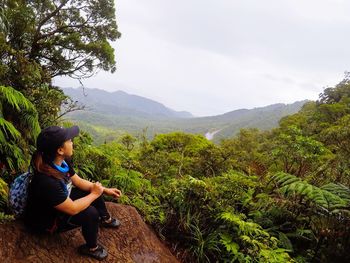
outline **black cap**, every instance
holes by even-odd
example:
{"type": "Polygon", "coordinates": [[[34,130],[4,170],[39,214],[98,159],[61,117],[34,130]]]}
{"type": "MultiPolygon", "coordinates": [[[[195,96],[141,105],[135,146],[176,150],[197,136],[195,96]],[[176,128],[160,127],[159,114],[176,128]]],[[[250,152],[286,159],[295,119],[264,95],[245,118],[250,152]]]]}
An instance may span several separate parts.
{"type": "Polygon", "coordinates": [[[44,153],[54,153],[59,147],[63,145],[64,142],[77,136],[78,136],[79,132],[79,128],[78,126],[74,126],[69,128],[65,128],[57,126],[51,126],[42,130],[37,139],[37,150],[44,153]]]}

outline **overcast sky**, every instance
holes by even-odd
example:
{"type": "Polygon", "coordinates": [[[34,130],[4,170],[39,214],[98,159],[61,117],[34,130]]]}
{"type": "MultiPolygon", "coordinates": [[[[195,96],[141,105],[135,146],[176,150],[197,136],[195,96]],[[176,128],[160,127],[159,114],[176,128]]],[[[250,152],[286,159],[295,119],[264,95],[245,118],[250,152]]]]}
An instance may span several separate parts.
{"type": "MultiPolygon", "coordinates": [[[[117,71],[113,74],[102,72],[91,78],[83,81],[85,87],[103,89],[109,91],[121,90],[155,100],[175,110],[186,110],[197,116],[215,115],[241,108],[252,108],[277,103],[287,103],[307,99],[316,100],[325,87],[337,84],[344,77],[344,71],[350,70],[350,33],[350,1],[335,0],[178,0],[116,0],[117,21],[122,37],[113,44],[117,62],[117,71]]],[[[75,80],[63,78],[55,80],[55,84],[64,87],[77,87],[81,85],[75,80]]]]}

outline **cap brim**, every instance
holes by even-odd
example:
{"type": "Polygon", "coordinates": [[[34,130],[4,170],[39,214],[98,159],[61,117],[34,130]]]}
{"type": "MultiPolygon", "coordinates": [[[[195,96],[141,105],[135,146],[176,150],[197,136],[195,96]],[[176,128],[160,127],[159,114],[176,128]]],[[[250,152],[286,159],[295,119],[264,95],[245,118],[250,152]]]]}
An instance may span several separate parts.
{"type": "Polygon", "coordinates": [[[72,139],[77,136],[79,135],[79,127],[77,126],[73,126],[69,128],[66,128],[66,140],[72,139]]]}

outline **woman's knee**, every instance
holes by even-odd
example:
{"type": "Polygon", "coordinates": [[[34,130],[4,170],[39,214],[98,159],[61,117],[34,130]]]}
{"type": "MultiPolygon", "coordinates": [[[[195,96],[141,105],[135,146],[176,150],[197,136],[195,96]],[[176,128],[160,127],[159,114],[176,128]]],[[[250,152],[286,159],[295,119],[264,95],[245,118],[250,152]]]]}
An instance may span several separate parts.
{"type": "Polygon", "coordinates": [[[90,205],[89,207],[82,211],[84,213],[85,217],[88,221],[94,222],[98,222],[99,220],[99,213],[97,209],[93,206],[90,205]]]}
{"type": "Polygon", "coordinates": [[[83,210],[79,213],[77,215],[73,216],[71,221],[74,223],[78,223],[79,225],[94,224],[98,224],[99,220],[99,215],[98,211],[95,207],[90,205],[90,206],[83,210]]]}

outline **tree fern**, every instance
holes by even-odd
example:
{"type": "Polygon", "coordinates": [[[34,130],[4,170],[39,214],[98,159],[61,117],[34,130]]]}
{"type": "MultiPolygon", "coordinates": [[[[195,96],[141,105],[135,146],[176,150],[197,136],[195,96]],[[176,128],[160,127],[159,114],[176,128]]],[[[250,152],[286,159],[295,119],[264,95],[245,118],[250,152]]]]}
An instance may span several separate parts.
{"type": "Polygon", "coordinates": [[[341,184],[330,183],[325,185],[324,185],[321,187],[320,188],[327,191],[332,193],[338,196],[344,200],[346,200],[349,204],[350,202],[350,189],[347,187],[341,184]]]}
{"type": "Polygon", "coordinates": [[[293,196],[298,195],[303,197],[307,199],[312,202],[319,207],[325,209],[326,211],[331,212],[336,209],[347,208],[349,204],[350,198],[350,189],[342,185],[338,185],[333,183],[325,185],[321,187],[314,186],[303,180],[293,175],[288,174],[282,172],[275,174],[272,178],[276,183],[281,193],[286,196],[293,196]]]}
{"type": "Polygon", "coordinates": [[[37,136],[40,131],[40,127],[38,121],[38,116],[34,106],[29,100],[25,98],[23,94],[10,87],[0,86],[0,162],[5,164],[10,171],[21,169],[26,162],[23,149],[27,149],[30,142],[34,142],[37,136]]]}

